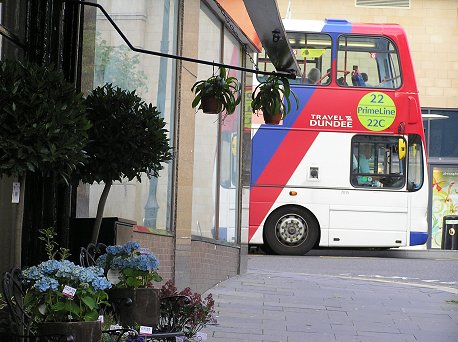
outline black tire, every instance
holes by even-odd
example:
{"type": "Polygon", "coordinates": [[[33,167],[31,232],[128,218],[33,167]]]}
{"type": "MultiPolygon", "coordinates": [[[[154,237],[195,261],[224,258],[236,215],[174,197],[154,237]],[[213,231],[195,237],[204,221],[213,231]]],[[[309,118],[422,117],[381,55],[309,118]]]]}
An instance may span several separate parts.
{"type": "Polygon", "coordinates": [[[269,255],[276,254],[270,247],[270,246],[265,243],[261,245],[259,245],[259,247],[264,254],[269,255]]]}
{"type": "Polygon", "coordinates": [[[289,206],[276,209],[268,218],[264,226],[264,242],[276,253],[282,255],[304,255],[315,246],[319,236],[319,228],[314,216],[304,209],[297,207],[289,206]]]}

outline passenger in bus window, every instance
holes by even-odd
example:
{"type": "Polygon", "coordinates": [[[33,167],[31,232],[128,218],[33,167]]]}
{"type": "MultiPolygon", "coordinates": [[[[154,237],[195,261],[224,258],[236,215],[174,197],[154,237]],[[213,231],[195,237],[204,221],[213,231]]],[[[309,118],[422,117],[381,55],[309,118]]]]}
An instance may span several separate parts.
{"type": "Polygon", "coordinates": [[[357,176],[358,185],[368,186],[375,187],[380,187],[383,185],[378,181],[374,180],[372,176],[367,175],[371,173],[370,166],[370,160],[372,157],[372,146],[369,144],[361,144],[359,148],[358,159],[357,164],[358,162],[358,173],[365,174],[365,175],[357,176]]]}
{"type": "Polygon", "coordinates": [[[386,88],[392,88],[392,83],[390,78],[388,77],[390,76],[385,76],[381,83],[380,82],[379,87],[386,88]]]}
{"type": "Polygon", "coordinates": [[[321,74],[320,70],[316,68],[312,68],[309,72],[307,76],[307,78],[305,82],[307,84],[316,84],[319,79],[320,79],[321,75],[321,74]]]}
{"type": "Polygon", "coordinates": [[[348,85],[344,77],[343,76],[337,79],[337,84],[341,86],[348,86],[348,85]]]}
{"type": "Polygon", "coordinates": [[[371,150],[372,150],[370,145],[368,144],[361,144],[359,150],[359,158],[358,163],[359,173],[370,173],[369,160],[370,160],[372,155],[371,150]]]}
{"type": "Polygon", "coordinates": [[[368,82],[368,77],[367,73],[361,73],[361,75],[366,87],[371,87],[373,86],[369,83],[368,82]]]}
{"type": "Polygon", "coordinates": [[[359,71],[359,69],[357,65],[354,65],[353,67],[353,71],[351,77],[352,82],[353,86],[364,87],[366,86],[364,81],[359,71]]]}

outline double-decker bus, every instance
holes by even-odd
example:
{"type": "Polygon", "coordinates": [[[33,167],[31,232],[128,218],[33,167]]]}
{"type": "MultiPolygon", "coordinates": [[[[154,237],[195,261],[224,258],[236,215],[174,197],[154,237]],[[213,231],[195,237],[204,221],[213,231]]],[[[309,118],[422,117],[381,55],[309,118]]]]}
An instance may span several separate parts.
{"type": "MultiPolygon", "coordinates": [[[[263,124],[259,117],[253,116],[249,220],[249,244],[263,246],[278,254],[302,255],[314,247],[358,247],[385,248],[423,245],[428,239],[427,216],[428,186],[425,155],[425,141],[417,87],[405,31],[397,24],[357,24],[342,20],[308,21],[284,20],[287,37],[302,71],[302,76],[291,81],[291,88],[299,98],[299,109],[288,114],[279,125],[263,124]]],[[[259,53],[257,62],[260,70],[274,71],[265,54],[259,53]]]]}

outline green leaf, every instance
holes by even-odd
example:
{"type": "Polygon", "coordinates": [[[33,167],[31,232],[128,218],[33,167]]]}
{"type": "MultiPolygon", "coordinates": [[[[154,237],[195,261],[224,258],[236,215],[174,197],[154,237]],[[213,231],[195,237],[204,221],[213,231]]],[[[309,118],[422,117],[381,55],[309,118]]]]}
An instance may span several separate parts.
{"type": "Polygon", "coordinates": [[[65,303],[65,310],[72,313],[77,316],[79,316],[81,315],[81,311],[79,306],[73,301],[71,300],[67,300],[65,303]]]}
{"type": "Polygon", "coordinates": [[[91,310],[93,310],[97,308],[97,305],[93,297],[89,296],[85,296],[81,298],[82,302],[91,310]]]}
{"type": "Polygon", "coordinates": [[[96,310],[92,310],[84,315],[83,319],[85,320],[83,321],[95,321],[97,320],[99,316],[99,312],[96,310]]]}

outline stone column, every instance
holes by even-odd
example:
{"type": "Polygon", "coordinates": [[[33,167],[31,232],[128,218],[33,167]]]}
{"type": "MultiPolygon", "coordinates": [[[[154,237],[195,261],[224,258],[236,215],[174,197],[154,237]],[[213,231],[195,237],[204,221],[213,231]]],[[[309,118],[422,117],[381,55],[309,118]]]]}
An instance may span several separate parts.
{"type": "MultiPolygon", "coordinates": [[[[197,64],[179,61],[177,67],[177,103],[176,142],[175,171],[176,191],[175,222],[176,228],[175,263],[175,282],[179,290],[191,284],[191,240],[192,218],[193,178],[194,146],[195,122],[195,114],[192,106],[193,94],[190,90],[191,86],[196,82],[197,64]]],[[[179,23],[180,27],[178,46],[178,54],[184,56],[198,58],[198,45],[200,0],[187,0],[180,3],[179,23]]]]}

